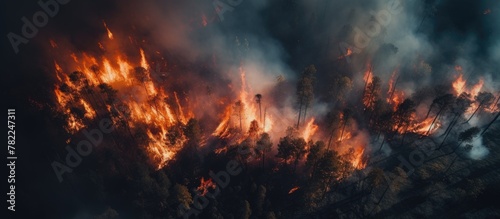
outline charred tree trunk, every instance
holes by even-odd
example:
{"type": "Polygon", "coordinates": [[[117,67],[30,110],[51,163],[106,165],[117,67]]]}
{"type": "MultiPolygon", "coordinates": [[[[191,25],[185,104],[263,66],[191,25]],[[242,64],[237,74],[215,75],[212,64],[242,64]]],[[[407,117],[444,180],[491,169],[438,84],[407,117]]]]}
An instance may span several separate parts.
{"type": "Polygon", "coordinates": [[[426,134],[426,135],[430,135],[429,134],[437,119],[440,115],[442,112],[444,108],[445,107],[441,107],[437,114],[433,120],[426,134]]]}
{"type": "Polygon", "coordinates": [[[444,136],[443,140],[439,146],[436,150],[442,149],[441,148],[449,135],[451,132],[457,121],[458,121],[459,115],[455,115],[454,119],[452,121],[446,130],[444,134],[445,134],[445,138],[444,136]]]}
{"type": "Polygon", "coordinates": [[[378,151],[382,151],[380,150],[382,149],[384,144],[386,140],[386,136],[385,134],[382,142],[378,151]]]}
{"type": "Polygon", "coordinates": [[[302,101],[302,97],[301,96],[301,100],[299,104],[299,111],[298,120],[296,128],[298,129],[299,127],[301,115],[302,109],[302,103],[303,105],[302,101]]]}
{"type": "Polygon", "coordinates": [[[339,142],[342,142],[343,140],[343,135],[347,121],[346,119],[343,124],[342,130],[341,133],[339,142]]]}
{"type": "Polygon", "coordinates": [[[468,120],[463,123],[468,123],[474,116],[480,108],[481,108],[484,103],[485,102],[481,102],[473,113],[469,118],[468,120]]]}
{"type": "Polygon", "coordinates": [[[306,122],[306,116],[307,112],[308,104],[305,104],[304,111],[304,113],[303,118],[305,124],[306,122]]]}
{"type": "Polygon", "coordinates": [[[458,158],[459,157],[457,154],[451,163],[443,173],[444,176],[454,164],[458,158]]]}
{"type": "Polygon", "coordinates": [[[494,118],[486,127],[481,134],[482,135],[486,132],[495,121],[499,118],[500,114],[500,112],[498,112],[494,118]]]}
{"type": "Polygon", "coordinates": [[[327,150],[329,150],[331,145],[332,140],[336,129],[332,129],[332,131],[330,133],[328,144],[327,150]]]}
{"type": "Polygon", "coordinates": [[[429,109],[427,113],[425,118],[423,119],[426,120],[427,119],[430,114],[430,113],[433,108],[434,104],[431,104],[429,109]]]}

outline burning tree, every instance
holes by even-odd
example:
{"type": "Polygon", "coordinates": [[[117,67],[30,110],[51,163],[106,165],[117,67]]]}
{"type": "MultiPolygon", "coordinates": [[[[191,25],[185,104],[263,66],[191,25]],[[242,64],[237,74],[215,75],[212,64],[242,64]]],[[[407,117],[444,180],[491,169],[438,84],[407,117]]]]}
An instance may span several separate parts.
{"type": "Polygon", "coordinates": [[[367,84],[364,94],[363,98],[363,102],[365,106],[365,110],[366,109],[370,111],[374,110],[376,102],[380,99],[381,91],[381,81],[379,77],[375,76],[370,83],[367,84]]]}
{"type": "Polygon", "coordinates": [[[469,122],[480,109],[484,107],[489,107],[493,102],[495,98],[492,93],[486,92],[480,92],[475,98],[476,102],[478,102],[478,106],[477,107],[472,114],[467,120],[466,122],[469,122]]]}

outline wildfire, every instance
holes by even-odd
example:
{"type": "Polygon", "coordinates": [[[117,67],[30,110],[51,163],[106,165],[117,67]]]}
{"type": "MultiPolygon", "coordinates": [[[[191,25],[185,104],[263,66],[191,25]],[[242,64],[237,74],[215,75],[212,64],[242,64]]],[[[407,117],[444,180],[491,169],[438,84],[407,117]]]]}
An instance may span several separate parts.
{"type": "Polygon", "coordinates": [[[457,96],[464,92],[471,94],[472,97],[475,97],[481,90],[484,84],[484,79],[480,78],[478,82],[474,85],[471,88],[467,87],[467,82],[468,81],[463,78],[463,72],[462,67],[457,65],[456,67],[455,65],[455,71],[458,72],[458,77],[453,81],[452,86],[455,92],[456,96],[457,96]]]}
{"type": "Polygon", "coordinates": [[[473,86],[469,91],[469,92],[473,97],[477,96],[480,91],[481,91],[484,84],[484,79],[482,78],[480,78],[477,84],[473,85],[473,86]]]}
{"type": "MultiPolygon", "coordinates": [[[[229,137],[230,133],[230,128],[235,128],[240,129],[241,132],[244,133],[248,130],[252,121],[257,121],[259,124],[259,130],[265,132],[269,132],[272,128],[273,124],[272,117],[266,116],[265,109],[261,112],[262,108],[259,108],[259,103],[256,102],[254,96],[250,94],[251,90],[247,83],[246,77],[246,73],[242,66],[238,69],[240,73],[241,87],[239,91],[238,100],[231,105],[227,106],[225,111],[221,117],[221,121],[213,133],[214,136],[225,137],[229,137]],[[262,127],[263,123],[266,126],[262,127]]],[[[245,136],[239,139],[243,140],[245,136]]]]}
{"type": "Polygon", "coordinates": [[[200,181],[200,186],[196,189],[200,196],[205,196],[209,189],[216,189],[217,185],[213,182],[211,178],[210,178],[207,180],[206,180],[202,177],[200,181]]]}
{"type": "Polygon", "coordinates": [[[315,134],[318,129],[318,126],[315,124],[314,123],[315,119],[313,117],[307,124],[303,132],[302,136],[306,142],[310,140],[311,137],[315,134]]]}
{"type": "MultiPolygon", "coordinates": [[[[85,53],[81,54],[70,52],[65,60],[54,61],[55,74],[58,81],[54,93],[59,107],[59,111],[67,116],[66,130],[70,133],[74,133],[82,129],[90,120],[110,115],[115,125],[122,124],[129,127],[132,132],[143,132],[147,137],[146,141],[136,143],[144,145],[152,162],[159,169],[166,165],[172,159],[186,140],[185,137],[180,137],[174,145],[169,145],[165,137],[170,127],[177,124],[186,124],[188,119],[185,115],[179,97],[177,93],[167,94],[159,82],[152,80],[150,69],[144,50],[137,49],[140,58],[134,61],[124,56],[119,51],[115,53],[110,52],[98,57],[91,56],[85,53]],[[82,111],[81,115],[73,109],[78,109],[82,111]]],[[[103,22],[108,32],[109,39],[114,39],[105,22],[103,22]]],[[[51,46],[58,44],[51,42],[51,46]]]]}

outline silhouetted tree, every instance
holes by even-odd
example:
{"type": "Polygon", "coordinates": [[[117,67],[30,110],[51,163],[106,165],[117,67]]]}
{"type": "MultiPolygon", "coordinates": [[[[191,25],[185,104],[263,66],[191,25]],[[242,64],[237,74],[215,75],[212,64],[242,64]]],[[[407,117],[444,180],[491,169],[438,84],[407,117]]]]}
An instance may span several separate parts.
{"type": "Polygon", "coordinates": [[[335,111],[331,111],[327,114],[326,119],[326,120],[329,132],[329,137],[327,150],[329,150],[332,142],[332,140],[334,137],[336,132],[340,125],[340,119],[338,113],[335,111]]]}
{"type": "Polygon", "coordinates": [[[383,113],[377,120],[375,128],[379,133],[377,137],[378,140],[380,135],[380,134],[384,133],[383,141],[382,142],[380,146],[379,151],[381,150],[386,140],[388,134],[392,131],[393,127],[392,119],[393,115],[394,114],[390,111],[386,111],[388,112],[383,113]]]}
{"type": "Polygon", "coordinates": [[[297,85],[297,99],[299,106],[299,113],[298,117],[297,128],[298,128],[300,124],[300,120],[302,112],[302,108],[304,107],[304,120],[305,120],[308,107],[312,102],[314,97],[313,86],[315,79],[316,69],[314,65],[311,65],[306,68],[305,68],[297,85]]]}
{"type": "Polygon", "coordinates": [[[250,124],[249,130],[248,132],[250,139],[254,142],[255,142],[257,138],[260,131],[260,128],[258,122],[255,120],[253,120],[250,124]]]}
{"type": "Polygon", "coordinates": [[[409,99],[405,99],[398,107],[394,114],[393,115],[398,128],[402,133],[403,134],[401,142],[401,147],[404,143],[404,141],[408,128],[412,125],[415,112],[416,112],[415,108],[416,106],[413,101],[409,99]]]}
{"type": "MultiPolygon", "coordinates": [[[[184,185],[176,184],[173,188],[173,193],[174,203],[178,205],[182,205],[185,209],[189,209],[191,204],[193,203],[193,200],[191,195],[189,192],[188,188],[185,186],[184,185]]],[[[183,216],[182,214],[186,212],[178,212],[178,217],[183,216]]],[[[178,206],[173,206],[176,207],[178,206]]]]}
{"type": "Polygon", "coordinates": [[[191,118],[184,127],[183,130],[184,135],[187,137],[188,141],[188,145],[195,148],[196,149],[198,148],[201,138],[201,129],[199,125],[198,120],[191,118]]]}
{"type": "Polygon", "coordinates": [[[375,168],[371,170],[368,175],[368,184],[370,187],[370,191],[373,191],[373,189],[379,188],[384,182],[385,181],[384,172],[382,169],[378,168],[375,168]]]}
{"type": "Polygon", "coordinates": [[[352,111],[349,109],[344,109],[343,112],[341,119],[342,123],[342,127],[341,132],[339,139],[340,139],[339,141],[340,143],[343,139],[343,135],[344,135],[345,128],[349,123],[351,117],[352,111]]]}
{"type": "Polygon", "coordinates": [[[375,76],[375,78],[374,76],[371,83],[370,83],[366,86],[366,90],[364,93],[363,99],[363,103],[365,104],[366,109],[370,110],[370,111],[374,109],[376,101],[380,99],[381,89],[381,81],[379,77],[375,76]]]}
{"type": "Polygon", "coordinates": [[[133,75],[136,80],[143,86],[147,95],[149,95],[145,84],[149,79],[147,69],[146,69],[143,67],[135,67],[133,71],[133,75]]]}
{"type": "Polygon", "coordinates": [[[433,126],[437,119],[445,110],[449,109],[452,105],[455,99],[453,95],[451,94],[445,94],[445,95],[438,97],[435,99],[434,99],[432,104],[431,107],[431,109],[433,105],[437,106],[439,110],[438,111],[431,124],[426,134],[427,135],[429,134],[432,129],[433,126]]]}
{"type": "Polygon", "coordinates": [[[281,138],[279,143],[278,146],[278,153],[276,157],[284,159],[285,163],[287,163],[291,159],[295,159],[295,167],[300,158],[305,152],[305,147],[306,143],[304,139],[302,138],[293,138],[290,136],[286,136],[282,138],[281,138]]]}
{"type": "Polygon", "coordinates": [[[264,168],[265,162],[266,153],[270,151],[271,151],[272,145],[271,138],[270,140],[270,135],[267,133],[262,133],[259,140],[257,142],[255,151],[257,155],[261,155],[262,157],[262,168],[264,168]]]}
{"type": "Polygon", "coordinates": [[[490,123],[488,123],[488,124],[482,132],[481,135],[483,135],[490,127],[500,116],[500,112],[498,112],[495,117],[494,117],[490,123]]]}
{"type": "Polygon", "coordinates": [[[470,99],[470,95],[466,93],[463,93],[459,95],[459,96],[455,101],[454,105],[451,110],[452,111],[453,117],[450,123],[446,129],[444,135],[445,133],[445,136],[442,141],[438,148],[438,151],[442,147],[447,138],[458,121],[470,106],[472,102],[470,99]]]}
{"type": "Polygon", "coordinates": [[[306,163],[305,164],[308,169],[311,169],[311,177],[309,178],[313,178],[314,176],[319,159],[323,156],[325,146],[324,142],[320,141],[317,141],[317,142],[311,145],[310,144],[309,152],[307,155],[306,163]]]}
{"type": "Polygon", "coordinates": [[[343,102],[345,97],[348,92],[352,90],[353,84],[352,80],[348,77],[344,76],[345,77],[335,77],[332,82],[330,86],[330,92],[329,92],[332,98],[333,102],[333,106],[335,107],[338,102],[343,102]]]}
{"type": "Polygon", "coordinates": [[[318,160],[316,169],[313,173],[314,177],[312,180],[317,181],[321,184],[323,185],[322,198],[323,198],[326,193],[327,189],[331,182],[333,178],[334,178],[338,177],[339,173],[340,165],[340,160],[338,155],[337,152],[333,151],[326,151],[320,159],[318,160]]]}
{"type": "Polygon", "coordinates": [[[240,207],[238,211],[237,217],[235,218],[249,219],[252,213],[251,207],[248,201],[246,200],[244,200],[240,207]]]}
{"type": "Polygon", "coordinates": [[[106,95],[106,104],[111,105],[114,103],[117,97],[117,93],[118,91],[114,89],[109,85],[105,83],[103,83],[98,86],[101,92],[102,93],[106,95]]]}

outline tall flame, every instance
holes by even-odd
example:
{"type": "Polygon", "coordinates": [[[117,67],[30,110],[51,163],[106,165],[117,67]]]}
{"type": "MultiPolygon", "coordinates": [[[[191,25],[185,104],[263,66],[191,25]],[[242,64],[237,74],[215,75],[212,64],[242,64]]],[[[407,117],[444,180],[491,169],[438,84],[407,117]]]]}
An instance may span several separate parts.
{"type": "Polygon", "coordinates": [[[103,20],[104,27],[106,28],[107,32],[107,34],[108,38],[112,40],[114,38],[113,35],[113,34],[110,30],[105,22],[103,20]]]}
{"type": "MultiPolygon", "coordinates": [[[[119,52],[115,53],[109,52],[100,57],[91,56],[85,53],[77,54],[71,52],[64,62],[54,61],[55,72],[58,83],[54,93],[61,112],[67,115],[67,132],[74,133],[85,127],[86,120],[91,120],[104,113],[110,114],[120,108],[125,108],[124,112],[119,110],[113,119],[114,122],[125,121],[126,125],[133,129],[139,128],[145,125],[147,139],[145,147],[152,161],[158,169],[163,167],[172,159],[185,141],[183,137],[174,145],[167,146],[168,142],[165,137],[170,127],[179,123],[186,124],[188,119],[185,115],[177,93],[169,96],[163,87],[151,78],[149,65],[143,48],[137,50],[140,57],[139,61],[130,61],[119,52]],[[104,103],[107,95],[99,85],[104,83],[108,85],[117,93],[113,103],[104,103]],[[75,71],[83,72],[83,82],[70,81],[70,73],[75,71]],[[81,109],[84,113],[82,119],[70,110],[75,107],[81,109]],[[146,72],[138,72],[136,66],[142,67],[146,72]],[[81,83],[87,83],[86,88],[81,83]],[[73,95],[77,92],[81,95],[73,95]]],[[[113,35],[105,23],[109,39],[113,39],[113,35]]]]}
{"type": "Polygon", "coordinates": [[[404,101],[404,96],[405,96],[403,91],[397,90],[396,86],[397,82],[397,77],[396,79],[397,74],[397,70],[395,70],[392,75],[390,79],[388,84],[389,88],[387,93],[387,97],[386,99],[387,103],[391,104],[393,111],[396,111],[397,107],[404,101]]]}
{"type": "Polygon", "coordinates": [[[303,132],[302,136],[306,142],[310,140],[311,137],[315,134],[319,127],[315,124],[314,123],[315,119],[313,117],[307,124],[303,132]]]}

